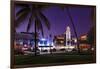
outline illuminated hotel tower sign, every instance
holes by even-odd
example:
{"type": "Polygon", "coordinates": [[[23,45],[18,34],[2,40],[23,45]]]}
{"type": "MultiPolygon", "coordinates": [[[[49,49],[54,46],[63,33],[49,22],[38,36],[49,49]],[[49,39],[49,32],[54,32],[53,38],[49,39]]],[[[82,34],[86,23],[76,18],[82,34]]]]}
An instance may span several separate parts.
{"type": "Polygon", "coordinates": [[[70,43],[71,39],[71,33],[70,28],[71,27],[67,26],[66,31],[66,46],[67,46],[71,45],[71,41],[70,43]]]}

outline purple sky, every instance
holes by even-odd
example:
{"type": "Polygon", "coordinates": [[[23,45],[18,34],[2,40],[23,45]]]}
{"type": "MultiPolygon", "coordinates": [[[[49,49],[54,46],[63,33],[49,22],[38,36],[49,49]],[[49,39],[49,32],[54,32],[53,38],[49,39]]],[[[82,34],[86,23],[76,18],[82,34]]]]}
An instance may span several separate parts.
{"type": "MultiPolygon", "coordinates": [[[[51,25],[51,27],[50,31],[46,30],[48,29],[43,26],[44,27],[44,31],[45,37],[48,37],[50,33],[51,34],[53,35],[51,36],[63,34],[65,31],[67,26],[70,26],[72,35],[75,36],[74,31],[73,33],[73,28],[69,17],[66,9],[65,11],[64,11],[59,8],[60,7],[54,6],[53,6],[49,7],[49,8],[42,11],[43,13],[48,19],[51,25]]],[[[76,31],[78,35],[79,36],[88,32],[91,27],[91,21],[92,23],[91,16],[91,11],[92,7],[80,6],[72,6],[74,7],[69,7],[70,12],[73,19],[74,25],[75,23],[76,31]]],[[[23,23],[23,24],[19,26],[16,30],[18,31],[16,32],[25,32],[26,31],[27,21],[28,23],[27,18],[23,23]]],[[[33,25],[30,31],[31,33],[33,31],[34,33],[34,27],[33,25]]],[[[15,11],[17,12],[19,10],[16,6],[15,11]]]]}

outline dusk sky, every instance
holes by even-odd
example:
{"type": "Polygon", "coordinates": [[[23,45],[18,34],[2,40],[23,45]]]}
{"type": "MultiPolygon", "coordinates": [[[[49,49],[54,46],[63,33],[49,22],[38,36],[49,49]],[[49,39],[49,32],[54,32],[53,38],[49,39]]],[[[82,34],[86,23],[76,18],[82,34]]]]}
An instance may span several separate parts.
{"type": "MultiPolygon", "coordinates": [[[[51,25],[51,28],[49,32],[46,27],[43,25],[44,33],[46,38],[50,35],[48,34],[52,34],[52,36],[57,35],[63,34],[66,30],[66,27],[69,26],[70,26],[72,35],[75,36],[71,22],[71,21],[68,15],[67,9],[64,11],[60,8],[57,6],[52,6],[42,11],[45,16],[46,16],[49,21],[51,25]]],[[[78,35],[79,36],[83,34],[86,34],[89,30],[91,27],[91,21],[92,23],[91,16],[91,11],[92,7],[80,6],[72,6],[74,7],[69,7],[69,10],[72,17],[73,21],[75,25],[76,31],[78,35]]],[[[18,33],[19,32],[25,32],[26,30],[26,28],[28,20],[27,19],[21,24],[23,25],[21,25],[16,29],[18,33]]],[[[34,25],[33,25],[30,30],[30,32],[34,32],[34,25]]],[[[16,5],[15,12],[18,12],[19,10],[19,9],[16,5]]]]}

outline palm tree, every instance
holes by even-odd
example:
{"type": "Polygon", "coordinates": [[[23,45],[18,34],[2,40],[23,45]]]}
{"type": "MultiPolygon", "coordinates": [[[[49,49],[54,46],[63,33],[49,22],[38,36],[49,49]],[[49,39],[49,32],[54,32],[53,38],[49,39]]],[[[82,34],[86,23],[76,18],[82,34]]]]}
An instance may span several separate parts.
{"type": "Polygon", "coordinates": [[[72,24],[75,35],[76,39],[77,39],[77,43],[78,53],[80,53],[79,42],[77,33],[76,28],[74,24],[73,18],[72,17],[68,6],[65,6],[63,5],[59,7],[63,10],[67,10],[68,15],[70,19],[71,23],[72,24]]]}
{"type": "Polygon", "coordinates": [[[31,5],[27,4],[18,4],[16,5],[22,7],[16,14],[16,22],[15,20],[16,24],[15,26],[18,27],[20,25],[22,24],[20,23],[24,23],[21,21],[24,21],[27,17],[28,23],[26,32],[29,32],[30,29],[33,23],[34,23],[34,27],[35,37],[35,57],[37,54],[36,53],[37,47],[36,46],[37,42],[36,38],[37,40],[36,35],[36,33],[39,31],[41,31],[43,37],[44,37],[43,28],[43,24],[41,23],[41,19],[42,20],[44,24],[47,28],[49,31],[50,29],[50,24],[47,18],[42,12],[42,10],[46,7],[48,7],[43,5],[37,4],[29,4],[31,5]]]}
{"type": "Polygon", "coordinates": [[[67,6],[68,17],[69,16],[71,23],[73,27],[74,32],[77,40],[77,43],[78,53],[80,53],[79,42],[77,33],[76,28],[74,24],[74,22],[69,9],[67,6]]]}
{"type": "Polygon", "coordinates": [[[96,8],[94,6],[91,10],[91,16],[90,14],[91,22],[91,27],[87,34],[87,38],[88,42],[91,46],[92,49],[94,47],[95,49],[95,44],[96,46],[95,42],[96,44],[95,40],[96,42],[96,36],[95,38],[96,34],[96,27],[95,29],[96,25],[95,23],[96,21],[96,8]]]}

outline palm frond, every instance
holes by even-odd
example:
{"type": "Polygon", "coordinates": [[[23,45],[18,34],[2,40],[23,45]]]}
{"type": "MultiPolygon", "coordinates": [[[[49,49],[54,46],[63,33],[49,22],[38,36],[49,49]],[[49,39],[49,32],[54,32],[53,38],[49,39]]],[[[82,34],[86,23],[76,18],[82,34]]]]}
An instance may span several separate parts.
{"type": "Polygon", "coordinates": [[[34,18],[35,18],[34,13],[32,13],[29,19],[29,21],[27,27],[27,33],[29,31],[33,23],[34,22],[32,22],[34,18]]]}
{"type": "Polygon", "coordinates": [[[42,24],[39,18],[36,16],[36,26],[38,31],[41,31],[43,37],[44,37],[43,28],[42,24]]]}
{"type": "Polygon", "coordinates": [[[59,5],[60,9],[64,11],[65,9],[65,5],[59,5]]]}
{"type": "Polygon", "coordinates": [[[40,10],[43,10],[48,8],[49,7],[51,6],[49,5],[38,5],[38,7],[36,7],[40,10]]]}
{"type": "Polygon", "coordinates": [[[22,13],[20,12],[19,11],[17,15],[21,15],[16,19],[15,23],[16,21],[16,25],[15,26],[17,27],[21,24],[24,19],[25,21],[25,17],[26,19],[28,14],[29,14],[29,10],[25,10],[27,11],[23,11],[22,13]]]}
{"type": "Polygon", "coordinates": [[[48,29],[49,31],[50,29],[50,24],[47,18],[43,13],[39,12],[39,15],[42,20],[43,20],[45,25],[48,29]]]}
{"type": "Polygon", "coordinates": [[[30,10],[29,8],[23,8],[16,13],[16,17],[20,17],[22,14],[23,13],[30,10]]]}
{"type": "Polygon", "coordinates": [[[29,5],[27,4],[18,4],[20,3],[16,4],[16,6],[21,7],[29,7],[29,5]]]}

